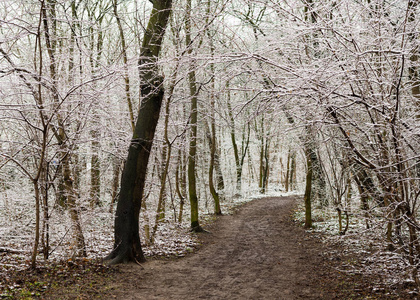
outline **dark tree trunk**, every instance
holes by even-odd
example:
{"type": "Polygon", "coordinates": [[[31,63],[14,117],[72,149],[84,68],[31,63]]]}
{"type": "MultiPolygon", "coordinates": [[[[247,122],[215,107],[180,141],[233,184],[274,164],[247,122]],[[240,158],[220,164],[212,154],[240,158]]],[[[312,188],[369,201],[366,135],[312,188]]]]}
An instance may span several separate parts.
{"type": "Polygon", "coordinates": [[[141,246],[139,234],[139,215],[146,176],[148,162],[156,127],[159,117],[162,100],[164,95],[163,82],[163,77],[158,75],[158,68],[156,64],[171,9],[171,0],[155,0],[140,52],[139,69],[141,85],[140,87],[142,100],[135,128],[129,149],[128,157],[122,174],[121,187],[115,218],[115,242],[113,251],[104,259],[110,260],[110,264],[146,261],[141,246]]]}
{"type": "Polygon", "coordinates": [[[307,228],[311,228],[312,226],[311,204],[311,199],[312,179],[313,173],[311,155],[310,151],[307,149],[305,149],[307,167],[306,182],[305,192],[304,196],[305,210],[305,223],[304,227],[307,228]]]}
{"type": "Polygon", "coordinates": [[[296,152],[293,152],[291,158],[290,174],[289,183],[289,187],[291,191],[296,189],[296,152]]]}
{"type": "Polygon", "coordinates": [[[286,169],[286,173],[284,182],[285,190],[287,193],[289,190],[289,185],[290,169],[290,149],[289,149],[287,158],[286,169]]]}

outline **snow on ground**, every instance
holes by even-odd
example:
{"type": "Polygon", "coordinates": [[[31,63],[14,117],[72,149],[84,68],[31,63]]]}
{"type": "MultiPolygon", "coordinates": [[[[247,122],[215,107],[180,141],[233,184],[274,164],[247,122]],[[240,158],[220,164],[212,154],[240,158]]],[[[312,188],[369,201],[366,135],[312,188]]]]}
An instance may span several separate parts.
{"type": "MultiPolygon", "coordinates": [[[[370,275],[378,280],[372,283],[374,287],[379,290],[384,286],[412,285],[411,274],[406,262],[398,251],[388,251],[384,238],[386,226],[382,223],[372,224],[368,230],[363,217],[358,214],[358,209],[350,210],[349,229],[345,235],[339,235],[337,212],[332,208],[322,209],[316,208],[313,210],[314,228],[310,230],[319,236],[322,241],[330,246],[329,257],[355,257],[359,259],[349,259],[340,263],[340,271],[352,275],[365,274],[370,275]]],[[[0,199],[0,266],[0,274],[23,269],[28,267],[34,236],[34,216],[33,199],[17,197],[10,191],[6,194],[6,198],[0,199]]],[[[153,244],[145,242],[144,228],[146,221],[142,214],[140,224],[143,249],[146,257],[163,257],[184,256],[195,249],[199,244],[197,237],[194,233],[190,232],[189,219],[189,207],[187,202],[184,211],[183,223],[173,222],[175,216],[171,216],[173,208],[167,208],[167,220],[159,225],[153,244]]],[[[109,205],[92,209],[81,209],[81,221],[87,249],[88,259],[100,259],[109,253],[113,246],[113,231],[114,215],[109,210],[109,205]]],[[[49,221],[51,250],[49,262],[44,262],[41,252],[37,257],[40,264],[69,259],[73,255],[70,218],[65,210],[56,207],[49,210],[51,216],[49,221]]],[[[236,194],[225,197],[221,204],[223,214],[232,214],[237,207],[245,203],[259,198],[298,195],[302,197],[299,192],[292,192],[286,193],[277,188],[270,189],[264,194],[260,194],[258,190],[249,188],[240,195],[236,194]]],[[[214,220],[212,201],[209,198],[207,207],[201,206],[200,211],[201,224],[205,227],[214,220]]],[[[294,215],[295,221],[302,223],[304,219],[303,199],[294,215]]],[[[149,207],[149,220],[154,220],[153,213],[153,207],[149,207]]],[[[154,224],[149,224],[150,229],[154,224]]]]}
{"type": "MultiPolygon", "coordinates": [[[[312,232],[321,235],[324,243],[338,246],[333,248],[330,254],[356,254],[362,258],[358,261],[342,262],[340,271],[352,274],[370,274],[379,279],[377,285],[379,289],[383,284],[394,285],[412,281],[405,260],[398,251],[388,251],[384,241],[385,227],[383,223],[374,224],[368,230],[362,217],[357,215],[356,209],[350,213],[349,229],[345,235],[339,235],[337,213],[333,208],[321,209],[314,208],[313,212],[314,226],[312,232]]],[[[0,199],[0,263],[5,270],[15,270],[24,268],[28,266],[33,244],[35,223],[33,201],[30,196],[26,198],[19,197],[11,191],[7,191],[6,198],[0,199]]],[[[144,227],[147,223],[142,214],[140,223],[142,243],[144,252],[147,257],[160,257],[183,256],[192,251],[198,246],[198,240],[195,234],[190,232],[189,221],[189,205],[185,203],[183,223],[173,222],[172,208],[167,209],[167,221],[159,224],[153,245],[145,242],[144,227]]],[[[114,214],[110,213],[108,205],[91,209],[81,210],[81,220],[89,259],[99,259],[105,256],[113,249],[113,232],[114,214]]],[[[56,207],[50,209],[50,261],[55,261],[67,259],[73,255],[70,218],[65,210],[56,207]]],[[[232,214],[237,207],[249,201],[264,197],[274,197],[300,194],[296,192],[285,193],[278,188],[269,189],[265,194],[260,194],[257,188],[249,188],[240,195],[236,194],[225,197],[221,204],[223,214],[232,214]]],[[[201,224],[205,226],[214,220],[212,201],[209,198],[207,207],[201,206],[200,211],[201,224]]],[[[298,222],[302,222],[304,218],[303,200],[294,216],[298,222]]],[[[154,220],[152,205],[149,209],[149,220],[154,220]]],[[[41,252],[38,256],[38,261],[42,264],[43,258],[41,252]]],[[[153,221],[148,227],[153,227],[153,221]]],[[[26,195],[31,195],[30,190],[26,195]]]]}
{"type": "MultiPolygon", "coordinates": [[[[349,228],[345,235],[339,234],[338,217],[337,212],[332,208],[321,209],[317,208],[312,210],[313,224],[313,228],[309,230],[318,235],[324,244],[328,244],[329,253],[324,253],[332,259],[340,259],[340,257],[347,257],[347,261],[342,261],[339,270],[350,275],[365,275],[376,279],[372,284],[374,290],[380,290],[385,287],[390,288],[400,286],[414,286],[414,281],[411,276],[410,272],[410,268],[407,264],[407,259],[403,257],[402,252],[397,249],[390,251],[385,239],[386,235],[386,224],[378,219],[377,223],[370,223],[370,227],[367,228],[364,217],[359,215],[360,211],[356,209],[350,211],[349,228]]],[[[305,219],[303,202],[301,203],[295,213],[294,217],[297,222],[303,224],[305,219]]],[[[343,214],[343,228],[345,225],[345,217],[343,214]]]]}
{"type": "MultiPolygon", "coordinates": [[[[33,245],[35,226],[34,200],[30,196],[22,198],[21,193],[13,195],[10,191],[0,202],[0,263],[11,268],[23,268],[28,265],[33,245]]],[[[187,202],[184,209],[183,223],[174,222],[169,207],[167,211],[167,220],[159,225],[153,244],[145,242],[144,226],[148,224],[152,230],[154,217],[154,207],[149,208],[148,220],[151,224],[147,223],[144,217],[140,215],[140,224],[143,249],[146,257],[157,256],[184,256],[198,246],[198,241],[196,235],[190,231],[189,220],[189,206],[187,202]]],[[[82,228],[86,244],[88,259],[99,259],[105,256],[113,249],[113,233],[114,215],[109,210],[109,206],[104,205],[93,209],[85,208],[80,210],[82,228]]],[[[67,259],[73,255],[75,249],[72,248],[72,230],[70,217],[66,211],[59,207],[55,206],[50,208],[49,231],[50,247],[49,260],[55,261],[67,259]]],[[[247,188],[242,195],[237,194],[227,197],[221,202],[222,214],[230,214],[239,206],[256,198],[289,195],[294,193],[285,193],[278,189],[268,190],[266,194],[260,194],[258,189],[247,188]]],[[[214,220],[212,212],[213,207],[212,200],[208,199],[208,207],[200,206],[200,216],[201,222],[204,226],[214,220]]],[[[43,263],[43,256],[41,252],[38,256],[38,262],[43,263]]],[[[29,190],[27,195],[32,195],[29,190]]]]}

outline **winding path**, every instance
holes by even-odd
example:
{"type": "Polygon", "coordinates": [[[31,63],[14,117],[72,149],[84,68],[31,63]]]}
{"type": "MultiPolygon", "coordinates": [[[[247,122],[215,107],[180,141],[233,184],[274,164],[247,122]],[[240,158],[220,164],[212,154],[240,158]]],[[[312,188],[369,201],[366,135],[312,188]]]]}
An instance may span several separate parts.
{"type": "Polygon", "coordinates": [[[319,279],[322,272],[321,246],[302,229],[292,223],[290,215],[296,202],[296,197],[274,197],[255,200],[246,204],[233,216],[223,216],[216,223],[210,234],[203,234],[204,245],[198,252],[181,259],[166,261],[157,260],[146,263],[144,269],[134,266],[124,272],[124,282],[116,282],[113,288],[116,298],[121,299],[258,299],[333,299],[335,295],[329,295],[327,290],[322,291],[319,279]],[[301,245],[304,241],[305,247],[301,245]]]}

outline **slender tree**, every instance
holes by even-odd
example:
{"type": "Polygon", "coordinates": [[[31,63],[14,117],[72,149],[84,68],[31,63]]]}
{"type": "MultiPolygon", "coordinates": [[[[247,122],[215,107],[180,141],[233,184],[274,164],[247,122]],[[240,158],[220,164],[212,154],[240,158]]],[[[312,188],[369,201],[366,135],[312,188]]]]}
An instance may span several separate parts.
{"type": "MultiPolygon", "coordinates": [[[[191,60],[188,73],[188,80],[190,91],[191,99],[190,122],[191,129],[189,150],[188,167],[187,174],[188,172],[188,185],[191,214],[191,229],[196,232],[202,231],[199,221],[198,196],[197,195],[196,170],[197,137],[198,99],[198,92],[196,80],[196,74],[195,70],[196,64],[194,60],[191,60]]],[[[191,15],[191,0],[187,0],[186,6],[185,27],[185,35],[187,50],[187,52],[190,56],[193,52],[191,33],[192,28],[191,15]]]]}

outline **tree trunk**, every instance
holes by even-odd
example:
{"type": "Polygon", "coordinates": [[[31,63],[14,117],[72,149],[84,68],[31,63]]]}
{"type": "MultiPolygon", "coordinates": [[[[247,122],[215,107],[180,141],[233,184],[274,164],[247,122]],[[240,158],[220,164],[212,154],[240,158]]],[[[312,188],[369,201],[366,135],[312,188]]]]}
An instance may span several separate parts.
{"type": "Polygon", "coordinates": [[[290,159],[291,161],[290,149],[289,149],[287,157],[286,169],[286,173],[284,183],[286,193],[287,192],[289,191],[289,186],[290,170],[290,159]]]}
{"type": "Polygon", "coordinates": [[[213,197],[215,206],[214,211],[216,215],[220,215],[222,214],[220,206],[220,200],[219,195],[216,190],[214,185],[213,178],[213,173],[215,165],[216,140],[215,130],[214,115],[213,117],[214,107],[214,100],[212,100],[212,104],[211,133],[210,155],[209,174],[209,185],[210,191],[213,197]]]}
{"type": "Polygon", "coordinates": [[[312,167],[312,163],[309,151],[305,150],[306,159],[307,167],[306,182],[304,198],[305,208],[305,223],[304,227],[307,228],[311,228],[312,226],[311,205],[311,200],[312,178],[312,173],[313,175],[312,167]]]}
{"type": "Polygon", "coordinates": [[[35,235],[34,242],[31,259],[31,268],[35,269],[36,265],[36,259],[38,251],[40,232],[40,195],[39,190],[38,179],[34,179],[36,180],[33,180],[33,184],[35,193],[35,235]]]}
{"type": "Polygon", "coordinates": [[[295,190],[296,188],[296,152],[293,152],[291,158],[290,175],[289,182],[289,186],[290,190],[295,190]]]}
{"type": "Polygon", "coordinates": [[[176,192],[179,198],[180,202],[178,218],[178,222],[181,223],[182,221],[185,199],[184,195],[185,195],[184,191],[185,187],[185,183],[181,181],[184,176],[185,178],[185,173],[182,166],[182,162],[181,158],[182,152],[181,154],[181,149],[179,149],[178,156],[178,162],[176,168],[175,176],[175,180],[176,192]],[[181,171],[181,179],[180,176],[180,169],[181,171]]]}
{"type": "Polygon", "coordinates": [[[111,213],[113,212],[114,202],[115,204],[117,198],[119,186],[120,176],[121,167],[122,163],[120,158],[116,155],[113,159],[113,175],[112,184],[111,201],[109,211],[111,213]]]}
{"type": "Polygon", "coordinates": [[[220,147],[216,147],[215,153],[214,156],[214,161],[216,172],[216,183],[219,194],[222,200],[223,198],[225,185],[224,182],[223,174],[221,169],[220,160],[220,147]]]}
{"type": "Polygon", "coordinates": [[[365,188],[360,181],[357,175],[355,174],[353,177],[354,181],[355,181],[358,188],[359,195],[360,197],[361,209],[364,213],[364,216],[366,224],[366,229],[368,229],[370,228],[369,219],[369,204],[368,202],[369,198],[367,193],[365,190],[365,188]]]}
{"type": "Polygon", "coordinates": [[[231,105],[230,93],[229,88],[229,82],[227,82],[226,86],[228,91],[227,100],[227,106],[230,123],[230,135],[234,152],[235,163],[236,171],[236,189],[239,194],[241,193],[242,170],[240,163],[239,153],[237,144],[236,140],[235,129],[235,122],[231,105]]]}
{"type": "MultiPolygon", "coordinates": [[[[91,133],[92,142],[91,143],[91,149],[92,153],[91,160],[91,175],[90,198],[90,207],[93,208],[100,205],[100,186],[101,188],[100,179],[101,174],[100,167],[100,158],[99,160],[100,145],[99,141],[100,137],[99,129],[94,129],[91,133]]],[[[95,125],[99,125],[99,122],[95,121],[95,125]]]]}
{"type": "Polygon", "coordinates": [[[266,140],[264,150],[264,163],[263,174],[262,187],[263,193],[265,193],[268,187],[268,182],[270,173],[269,172],[269,144],[270,142],[268,138],[266,138],[266,140]]]}
{"type": "Polygon", "coordinates": [[[259,168],[259,185],[260,193],[265,193],[264,186],[264,176],[265,172],[264,167],[265,167],[264,158],[264,148],[265,150],[264,141],[264,125],[262,120],[261,126],[261,130],[262,130],[260,138],[261,145],[260,143],[259,168]]]}
{"type": "Polygon", "coordinates": [[[150,231],[150,222],[149,217],[147,213],[147,209],[146,198],[148,197],[143,197],[141,205],[142,210],[143,208],[143,212],[144,216],[143,217],[145,221],[144,230],[145,237],[145,241],[146,245],[149,245],[152,241],[152,239],[150,231]]]}
{"type": "Polygon", "coordinates": [[[74,246],[75,250],[73,256],[86,256],[86,251],[85,242],[80,221],[79,212],[76,201],[76,196],[74,190],[73,184],[73,180],[71,177],[71,172],[69,158],[69,153],[62,152],[63,157],[62,161],[63,165],[63,174],[65,187],[67,195],[67,201],[69,213],[72,221],[73,232],[74,238],[74,246]]]}
{"type": "MultiPolygon", "coordinates": [[[[188,181],[189,197],[191,209],[191,229],[196,232],[203,231],[199,223],[198,200],[196,186],[196,156],[197,134],[197,119],[198,115],[197,106],[197,96],[198,92],[196,83],[195,62],[191,60],[189,68],[188,77],[191,99],[190,122],[191,131],[190,140],[188,166],[188,181]]],[[[191,24],[191,0],[187,0],[185,23],[186,46],[188,47],[188,54],[192,54],[191,24]]]]}
{"type": "Polygon", "coordinates": [[[164,93],[163,84],[163,77],[159,75],[157,62],[171,10],[172,0],[154,0],[153,7],[140,51],[139,72],[141,85],[140,89],[142,99],[135,128],[128,152],[128,157],[126,161],[122,175],[120,195],[116,210],[114,236],[115,234],[114,250],[105,258],[110,264],[146,261],[141,246],[139,234],[139,214],[141,206],[150,152],[159,116],[164,93]]]}
{"type": "Polygon", "coordinates": [[[50,245],[49,238],[49,203],[48,199],[49,181],[48,175],[49,177],[49,164],[45,162],[45,171],[41,175],[42,180],[41,184],[42,198],[42,206],[43,214],[42,231],[41,238],[43,250],[42,250],[45,261],[49,258],[50,245]]]}
{"type": "MultiPolygon", "coordinates": [[[[418,123],[420,120],[420,73],[418,65],[419,57],[418,46],[416,46],[416,49],[412,51],[410,57],[411,65],[408,69],[409,78],[411,85],[411,94],[416,98],[415,105],[415,117],[418,123]]],[[[415,44],[413,45],[418,45],[418,36],[416,28],[418,21],[418,10],[419,0],[410,0],[408,4],[408,23],[412,26],[409,30],[410,32],[408,35],[409,40],[415,44]]],[[[415,166],[416,172],[416,176],[420,178],[420,159],[417,157],[415,166]]],[[[418,133],[416,134],[417,140],[420,136],[418,133]]]]}

